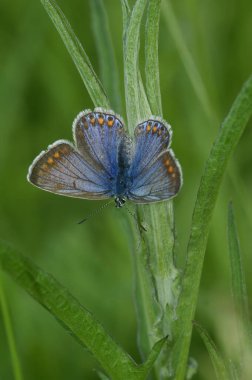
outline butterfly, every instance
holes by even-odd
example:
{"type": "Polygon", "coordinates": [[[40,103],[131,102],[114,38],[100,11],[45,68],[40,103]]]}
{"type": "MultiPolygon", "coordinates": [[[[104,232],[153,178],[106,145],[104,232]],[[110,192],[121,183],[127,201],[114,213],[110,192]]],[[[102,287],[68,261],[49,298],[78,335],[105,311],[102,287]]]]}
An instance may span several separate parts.
{"type": "Polygon", "coordinates": [[[44,190],[66,196],[95,200],[114,198],[116,207],[122,207],[127,200],[142,204],[167,200],[175,196],[179,191],[182,185],[182,172],[178,161],[170,148],[172,134],[171,127],[160,118],[153,117],[136,125],[133,141],[125,131],[123,121],[120,116],[111,111],[97,108],[93,111],[86,110],[79,113],[73,123],[73,129],[74,145],[65,140],[59,140],[50,145],[47,150],[40,153],[30,166],[27,178],[32,184],[44,190]]]}

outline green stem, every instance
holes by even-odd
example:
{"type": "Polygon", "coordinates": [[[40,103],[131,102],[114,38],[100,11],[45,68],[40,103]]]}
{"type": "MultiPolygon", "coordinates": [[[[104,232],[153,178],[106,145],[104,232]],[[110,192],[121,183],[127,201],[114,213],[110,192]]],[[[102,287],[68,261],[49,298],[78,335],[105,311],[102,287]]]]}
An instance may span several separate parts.
{"type": "Polygon", "coordinates": [[[161,0],[149,0],[145,32],[145,63],[146,85],[146,89],[149,102],[151,110],[154,115],[161,116],[162,114],[162,107],[159,74],[158,46],[159,28],[160,14],[161,0]]]}
{"type": "Polygon", "coordinates": [[[21,371],[21,367],[20,364],[16,347],[14,335],[12,327],[11,319],[9,313],[7,302],[5,296],[3,285],[2,273],[0,270],[0,303],[2,311],[4,325],[5,327],[8,342],[11,358],[13,371],[15,380],[21,380],[23,379],[21,371]]]}

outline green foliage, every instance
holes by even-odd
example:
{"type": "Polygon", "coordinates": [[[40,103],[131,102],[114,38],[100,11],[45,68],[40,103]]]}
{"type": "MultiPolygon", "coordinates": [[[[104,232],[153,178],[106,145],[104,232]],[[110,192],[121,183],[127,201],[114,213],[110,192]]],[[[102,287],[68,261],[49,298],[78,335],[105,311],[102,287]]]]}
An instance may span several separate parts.
{"type": "Polygon", "coordinates": [[[41,0],[41,2],[55,26],[63,41],[68,51],[76,66],[85,85],[94,104],[95,105],[109,108],[109,102],[104,90],[98,78],[93,69],[90,61],[87,55],[80,42],[76,36],[69,23],[65,16],[57,4],[54,0],[41,0]]]}
{"type": "MultiPolygon", "coordinates": [[[[24,369],[24,377],[42,379],[50,377],[54,362],[62,363],[55,378],[81,378],[94,376],[88,369],[94,365],[81,349],[86,347],[103,369],[95,374],[104,379],[181,379],[197,377],[195,360],[188,361],[193,319],[195,314],[205,253],[214,209],[219,192],[225,200],[231,191],[226,182],[221,193],[221,183],[229,161],[252,113],[252,77],[245,83],[217,134],[202,175],[191,222],[186,261],[183,273],[178,269],[179,253],[185,249],[189,227],[188,222],[195,196],[195,183],[199,180],[202,164],[205,160],[215,132],[214,127],[208,130],[204,123],[215,126],[220,114],[213,105],[221,103],[223,115],[249,70],[234,63],[235,72],[228,68],[218,72],[218,89],[223,92],[219,100],[209,93],[209,79],[201,73],[209,71],[203,60],[203,46],[209,35],[216,44],[214,48],[223,54],[224,40],[218,45],[219,28],[215,31],[207,22],[209,13],[197,7],[197,2],[185,2],[182,8],[176,3],[173,8],[170,1],[152,0],[121,1],[122,29],[114,1],[91,0],[85,15],[70,6],[70,15],[82,30],[88,33],[92,24],[94,39],[85,37],[85,51],[62,11],[54,0],[40,0],[61,37],[81,77],[90,99],[83,99],[66,60],[55,33],[47,39],[44,27],[36,38],[36,51],[32,38],[30,50],[24,48],[32,33],[31,22],[38,11],[27,9],[22,36],[4,64],[1,96],[3,107],[2,115],[4,143],[0,150],[2,157],[7,157],[2,179],[9,190],[2,195],[2,219],[1,224],[3,236],[34,254],[42,266],[54,266],[53,271],[57,277],[66,279],[65,287],[2,240],[0,246],[0,266],[8,273],[62,325],[84,347],[76,348],[69,340],[64,346],[65,356],[55,358],[57,349],[51,351],[47,340],[54,336],[55,326],[50,327],[44,322],[45,314],[39,309],[35,320],[41,318],[41,326],[45,325],[46,334],[36,334],[31,347],[44,344],[45,350],[32,357],[44,357],[43,367],[24,369]],[[153,114],[162,116],[161,92],[165,92],[163,107],[165,114],[169,111],[176,128],[174,139],[176,155],[181,158],[185,181],[184,190],[176,203],[178,223],[175,230],[173,202],[137,207],[138,230],[133,219],[122,228],[115,220],[119,215],[105,216],[105,223],[88,226],[80,230],[65,221],[75,219],[80,209],[75,200],[47,198],[28,186],[23,188],[26,169],[37,149],[51,141],[53,133],[58,130],[53,120],[56,112],[59,137],[63,137],[62,125],[72,118],[72,108],[78,110],[91,100],[94,106],[111,107],[120,112],[122,107],[119,76],[120,68],[116,64],[117,43],[123,43],[123,68],[128,128],[131,134],[138,121],[153,114]],[[129,294],[129,262],[124,233],[126,228],[129,232],[128,236],[133,252],[135,299],[137,318],[138,348],[142,356],[142,364],[132,358],[138,355],[134,342],[134,325],[131,303],[119,293],[129,294]],[[31,89],[25,88],[37,50],[39,63],[30,82],[31,89]],[[89,311],[91,307],[98,316],[101,312],[106,330],[89,311]],[[13,138],[16,128],[22,125],[22,139],[13,138]],[[198,105],[188,87],[186,74],[197,96],[198,105]],[[124,349],[113,340],[107,330],[118,336],[124,349]],[[45,99],[45,88],[49,90],[47,103],[41,108],[41,98],[45,99]],[[87,307],[83,307],[72,294],[71,287],[87,307]],[[28,129],[23,109],[30,113],[28,129]],[[203,30],[197,12],[206,20],[203,30]],[[74,359],[83,366],[76,370],[74,359]],[[177,53],[183,64],[181,69],[176,57],[177,53]],[[192,31],[183,20],[190,20],[192,31]],[[106,236],[113,237],[106,247],[106,236]],[[141,40],[141,27],[146,32],[141,40]],[[13,188],[18,200],[13,201],[13,188]],[[99,67],[99,76],[95,72],[94,67],[99,67]],[[189,45],[196,40],[196,48],[189,45]],[[141,228],[141,224],[146,225],[146,232],[141,228]],[[183,22],[177,22],[176,13],[183,22]],[[160,26],[162,31],[158,48],[160,26]],[[71,350],[79,354],[68,355],[71,350]],[[14,172],[21,165],[23,170],[14,172]],[[58,50],[50,50],[50,44],[58,50]],[[60,111],[55,111],[58,103],[60,111]]],[[[238,359],[232,361],[242,367],[242,353],[250,353],[251,332],[247,291],[232,208],[229,206],[228,233],[233,292],[241,333],[240,344],[245,344],[238,359]]],[[[17,324],[20,312],[9,313],[5,295],[1,287],[1,299],[4,323],[11,351],[13,371],[17,380],[22,377],[10,320],[17,324]]],[[[234,194],[241,203],[246,219],[243,229],[251,222],[249,193],[243,187],[239,163],[233,160],[229,176],[234,194]]],[[[235,372],[228,368],[222,356],[205,330],[198,325],[197,329],[206,347],[218,378],[235,378],[235,372]]],[[[223,267],[222,256],[214,252],[224,252],[221,233],[223,209],[219,202],[209,246],[211,265],[223,267]]],[[[15,327],[18,342],[24,345],[28,338],[21,334],[29,329],[15,327]]],[[[250,46],[249,33],[240,31],[239,41],[250,46]]],[[[250,145],[238,154],[249,164],[250,145]]],[[[199,302],[200,320],[207,314],[205,302],[199,302]]],[[[22,306],[28,301],[22,298],[20,302],[26,321],[30,309],[22,306]]],[[[207,6],[211,15],[216,15],[216,4],[212,3],[207,6]]],[[[4,292],[16,293],[16,288],[9,283],[4,292]]],[[[220,284],[223,275],[214,274],[214,283],[220,284]]],[[[19,297],[10,298],[11,306],[18,304],[19,297]]],[[[210,314],[211,321],[218,323],[217,314],[210,314]]],[[[211,380],[212,376],[205,372],[202,378],[211,380]]],[[[231,45],[232,60],[238,60],[231,45]]],[[[230,27],[235,24],[228,13],[229,23],[230,27]]],[[[240,61],[245,62],[242,49],[240,61]]],[[[67,10],[68,2],[61,6],[67,10]]],[[[241,145],[246,147],[246,141],[242,140],[241,145]]],[[[198,352],[199,362],[203,354],[198,352]]],[[[6,354],[0,345],[1,354],[6,354]]]]}
{"type": "Polygon", "coordinates": [[[205,329],[202,328],[199,324],[195,323],[194,322],[194,326],[195,326],[203,341],[206,347],[210,357],[215,370],[216,378],[216,379],[221,380],[230,380],[231,376],[227,368],[225,361],[221,355],[218,351],[214,343],[210,337],[207,333],[205,329]]]}
{"type": "Polygon", "coordinates": [[[180,296],[178,308],[178,314],[180,317],[176,322],[176,335],[177,339],[173,356],[176,367],[176,379],[183,379],[185,375],[186,365],[189,350],[191,331],[191,322],[194,316],[198,295],[202,269],[211,219],[224,172],[229,158],[233,152],[241,136],[252,113],[252,77],[250,77],[244,85],[232,106],[220,129],[212,148],[209,157],[207,161],[198,192],[192,219],[191,232],[188,244],[187,258],[184,275],[182,281],[182,292],[180,296]]]}
{"type": "Polygon", "coordinates": [[[7,272],[36,300],[52,314],[62,325],[69,332],[94,355],[104,369],[112,379],[122,379],[137,380],[145,379],[149,371],[157,357],[166,339],[163,339],[155,344],[146,362],[139,366],[117,345],[105,331],[103,327],[98,323],[89,311],[79,304],[79,302],[61,285],[50,275],[37,267],[28,259],[19,254],[12,248],[1,242],[0,245],[0,258],[1,268],[7,272]]]}

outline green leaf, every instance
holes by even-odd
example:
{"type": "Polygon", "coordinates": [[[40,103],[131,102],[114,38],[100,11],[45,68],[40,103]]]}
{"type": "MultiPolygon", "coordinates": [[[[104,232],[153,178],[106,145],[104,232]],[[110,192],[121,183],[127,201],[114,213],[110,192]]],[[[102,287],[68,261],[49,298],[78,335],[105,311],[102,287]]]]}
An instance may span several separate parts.
{"type": "Polygon", "coordinates": [[[239,328],[241,336],[241,346],[243,345],[242,342],[246,336],[247,344],[252,344],[251,322],[250,319],[246,283],[242,261],[237,230],[234,215],[232,203],[230,201],[228,209],[228,235],[229,253],[231,269],[231,278],[232,292],[235,304],[236,312],[238,319],[239,328]]]}
{"type": "MultiPolygon", "coordinates": [[[[228,209],[228,238],[230,258],[231,269],[232,281],[232,291],[236,306],[237,311],[241,314],[241,318],[243,321],[245,326],[250,327],[250,322],[248,300],[245,277],[243,267],[238,236],[234,215],[232,203],[230,201],[228,209]]],[[[249,331],[249,329],[246,330],[249,331]]]]}
{"type": "Polygon", "coordinates": [[[98,58],[100,70],[100,74],[101,80],[107,92],[112,105],[113,109],[122,114],[122,107],[120,90],[119,81],[119,77],[118,68],[116,63],[115,52],[114,50],[110,32],[108,19],[106,11],[103,0],[90,0],[91,12],[92,17],[93,31],[95,38],[95,43],[97,48],[98,54],[98,58]]]}
{"type": "Polygon", "coordinates": [[[54,0],[41,0],[41,2],[49,16],[54,24],[62,39],[74,63],[95,106],[101,106],[99,107],[109,108],[109,101],[105,92],[95,72],[87,55],[80,42],[76,36],[68,21],[62,11],[54,0]]]}
{"type": "Polygon", "coordinates": [[[3,285],[2,273],[0,271],[0,309],[2,312],[3,325],[4,325],[7,337],[10,353],[13,370],[14,379],[17,380],[22,380],[23,378],[21,368],[17,351],[16,346],[11,320],[9,311],[3,285]]]}
{"type": "Polygon", "coordinates": [[[186,44],[182,34],[173,9],[171,0],[167,0],[162,3],[163,9],[163,15],[170,33],[175,41],[175,45],[181,58],[181,61],[184,66],[195,92],[198,98],[201,103],[203,108],[209,119],[214,124],[218,124],[218,118],[215,114],[209,98],[204,84],[200,74],[195,63],[191,54],[186,44]]]}
{"type": "Polygon", "coordinates": [[[159,26],[160,12],[161,0],[149,0],[146,25],[145,32],[145,63],[146,85],[147,94],[151,110],[154,115],[161,116],[162,114],[162,107],[160,87],[159,74],[158,47],[159,26]]]}
{"type": "Polygon", "coordinates": [[[154,347],[149,359],[144,365],[137,365],[130,356],[119,347],[107,333],[99,322],[94,318],[90,312],[86,309],[60,284],[49,274],[45,272],[32,263],[30,260],[19,253],[13,248],[4,242],[0,240],[0,267],[13,277],[17,283],[45,308],[51,313],[64,328],[73,335],[78,342],[92,352],[95,357],[111,379],[120,380],[126,379],[133,380],[145,380],[150,368],[162,347],[162,342],[158,342],[154,347]]]}
{"type": "Polygon", "coordinates": [[[229,372],[224,359],[220,353],[217,349],[217,348],[213,341],[208,334],[205,329],[202,328],[198,323],[194,322],[194,326],[195,326],[205,345],[210,357],[215,371],[216,377],[219,380],[230,380],[231,376],[229,372]]]}
{"type": "Polygon", "coordinates": [[[239,94],[234,102],[228,115],[224,121],[220,129],[212,148],[206,164],[199,188],[192,219],[190,236],[188,245],[186,265],[183,278],[182,285],[183,290],[180,297],[177,311],[178,315],[175,325],[176,343],[172,352],[173,357],[172,361],[176,374],[176,379],[184,379],[189,348],[191,337],[191,322],[194,316],[196,307],[203,264],[209,230],[211,219],[223,176],[229,159],[235,148],[252,113],[252,78],[251,76],[243,86],[239,94]]]}
{"type": "Polygon", "coordinates": [[[129,18],[127,20],[125,2],[122,2],[124,11],[124,18],[126,24],[124,28],[125,33],[124,54],[124,71],[125,93],[127,117],[130,130],[132,131],[136,125],[142,118],[146,117],[146,114],[142,114],[140,90],[139,92],[140,85],[139,80],[140,77],[138,64],[140,41],[140,28],[142,19],[146,5],[147,0],[137,0],[129,18]]]}
{"type": "Polygon", "coordinates": [[[168,337],[164,337],[154,344],[154,345],[148,357],[143,366],[145,369],[146,373],[148,373],[150,371],[158,357],[161,351],[168,339],[168,337]]]}

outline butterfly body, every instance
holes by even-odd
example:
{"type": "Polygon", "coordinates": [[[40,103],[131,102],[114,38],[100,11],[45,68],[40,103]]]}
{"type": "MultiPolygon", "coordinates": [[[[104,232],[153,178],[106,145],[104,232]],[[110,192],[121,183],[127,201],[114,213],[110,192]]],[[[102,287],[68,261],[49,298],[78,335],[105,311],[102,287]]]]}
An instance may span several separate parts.
{"type": "Polygon", "coordinates": [[[133,141],[124,131],[122,119],[112,111],[108,111],[98,108],[93,112],[89,110],[81,112],[73,122],[73,132],[75,145],[63,140],[56,141],[37,157],[29,168],[28,179],[34,185],[48,191],[63,195],[88,199],[104,199],[114,197],[116,206],[121,208],[127,199],[137,203],[150,203],[169,199],[176,195],[182,184],[182,175],[180,166],[173,153],[169,148],[172,134],[170,126],[161,119],[153,117],[137,125],[133,141]]]}

